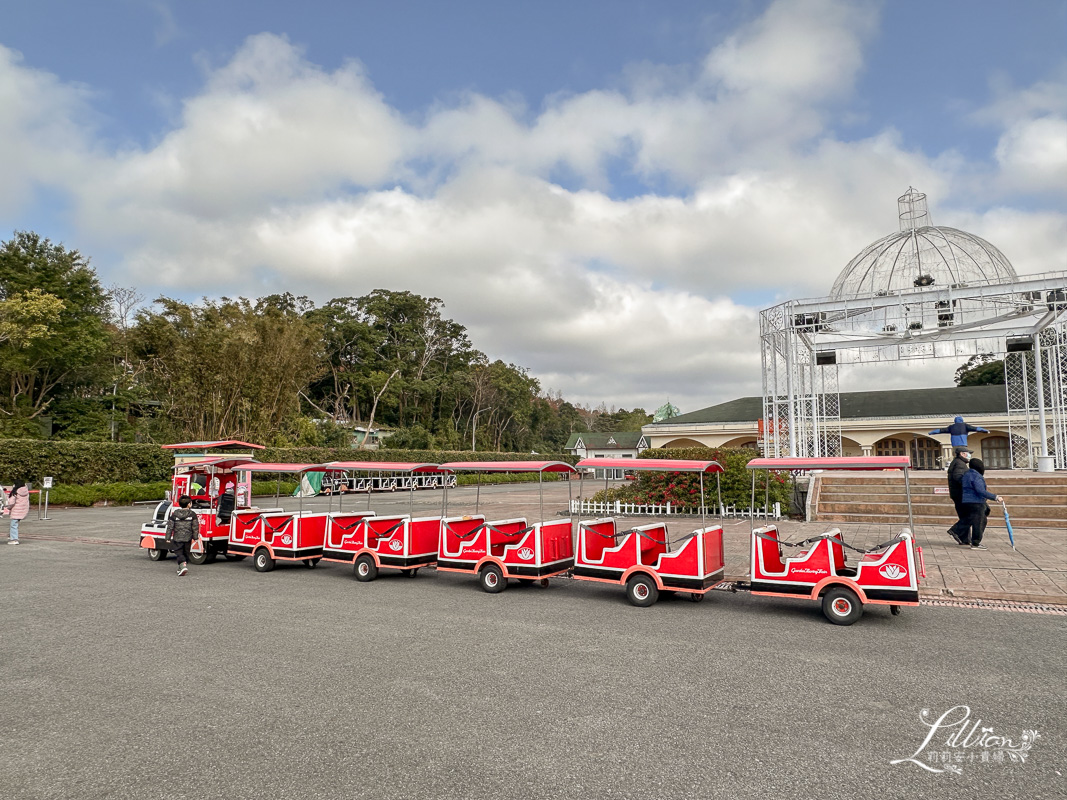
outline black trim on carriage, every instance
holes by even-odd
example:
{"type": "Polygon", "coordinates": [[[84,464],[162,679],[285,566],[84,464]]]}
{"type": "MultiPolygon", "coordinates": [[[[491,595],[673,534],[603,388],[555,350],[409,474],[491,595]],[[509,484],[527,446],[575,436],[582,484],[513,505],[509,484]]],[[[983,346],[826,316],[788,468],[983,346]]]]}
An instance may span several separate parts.
{"type": "Polygon", "coordinates": [[[570,569],[574,563],[574,559],[565,559],[551,563],[538,566],[512,565],[508,563],[507,567],[509,575],[520,577],[542,577],[550,575],[570,569]]]}
{"type": "Polygon", "coordinates": [[[601,578],[611,580],[619,580],[624,570],[621,568],[609,568],[603,567],[581,566],[575,565],[572,571],[574,576],[597,578],[601,578]]]}
{"type": "Polygon", "coordinates": [[[894,589],[884,589],[864,588],[863,590],[869,600],[878,600],[887,601],[898,600],[902,602],[919,602],[919,594],[917,590],[905,589],[898,590],[894,589]]]}
{"type": "Polygon", "coordinates": [[[324,548],[323,551],[323,558],[326,560],[336,561],[344,563],[353,563],[356,553],[353,551],[328,549],[324,548]]]}
{"type": "Polygon", "coordinates": [[[681,578],[673,576],[659,576],[665,589],[705,589],[715,585],[723,580],[725,569],[723,568],[704,578],[681,578]]]}
{"type": "Polygon", "coordinates": [[[757,581],[752,581],[748,588],[752,592],[764,592],[789,596],[809,597],[815,584],[805,586],[785,583],[773,583],[757,581]]]}
{"type": "Polygon", "coordinates": [[[275,560],[289,560],[287,559],[301,560],[309,558],[323,557],[323,548],[317,547],[295,549],[273,546],[275,560]]]}
{"type": "Polygon", "coordinates": [[[437,562],[437,555],[410,556],[406,557],[398,556],[389,556],[379,554],[379,562],[382,567],[405,568],[421,567],[431,565],[437,562]]]}
{"type": "Polygon", "coordinates": [[[250,545],[236,544],[231,542],[227,549],[237,555],[252,555],[254,551],[254,547],[250,545]]]}
{"type": "Polygon", "coordinates": [[[460,560],[438,559],[436,563],[438,567],[446,569],[455,569],[465,571],[474,572],[476,562],[472,560],[460,560]]]}

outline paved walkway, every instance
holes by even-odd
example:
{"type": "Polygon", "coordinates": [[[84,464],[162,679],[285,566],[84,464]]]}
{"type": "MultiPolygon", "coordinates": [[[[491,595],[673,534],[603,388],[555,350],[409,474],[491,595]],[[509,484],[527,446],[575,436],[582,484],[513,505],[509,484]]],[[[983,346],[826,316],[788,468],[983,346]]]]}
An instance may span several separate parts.
{"type": "MultiPolygon", "coordinates": [[[[967,598],[1067,605],[1067,532],[1048,529],[1014,529],[1015,551],[1010,544],[1004,525],[988,527],[985,537],[986,551],[974,551],[956,544],[941,526],[917,526],[916,538],[923,551],[927,577],[919,584],[924,598],[967,598]]],[[[36,507],[20,529],[27,547],[36,538],[137,547],[140,524],[151,517],[151,506],[80,509],[51,509],[49,521],[36,521],[36,507]]],[[[523,517],[536,522],[541,506],[535,485],[482,487],[479,510],[491,519],[523,517]]],[[[822,533],[837,525],[847,543],[857,547],[869,547],[893,537],[904,524],[803,523],[784,520],[779,525],[785,539],[796,541],[822,533]]],[[[410,497],[405,493],[372,496],[371,503],[378,514],[409,513],[421,517],[441,514],[441,494],[437,491],[421,491],[410,497]]],[[[749,563],[749,521],[728,519],[723,522],[728,580],[746,580],[749,563]]],[[[651,518],[627,517],[625,524],[631,526],[667,519],[672,540],[700,526],[699,518],[671,516],[651,518]]],[[[568,492],[565,484],[545,484],[544,513],[549,519],[566,508],[568,492]]],[[[450,492],[449,513],[473,513],[474,489],[461,489],[450,492]]],[[[326,500],[304,501],[303,507],[326,511],[326,500]]],[[[344,507],[366,507],[366,498],[349,498],[344,507]]],[[[282,499],[282,506],[296,508],[297,500],[282,499]]],[[[259,505],[275,505],[274,498],[264,498],[259,505]]],[[[6,532],[6,525],[0,524],[0,532],[6,532]]]]}

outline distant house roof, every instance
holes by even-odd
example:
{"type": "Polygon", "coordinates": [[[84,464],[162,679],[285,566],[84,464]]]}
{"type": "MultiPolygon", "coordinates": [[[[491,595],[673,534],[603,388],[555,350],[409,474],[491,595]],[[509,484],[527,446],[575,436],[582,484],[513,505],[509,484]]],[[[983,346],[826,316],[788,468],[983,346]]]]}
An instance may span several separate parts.
{"type": "MultiPolygon", "coordinates": [[[[842,419],[893,417],[945,416],[950,420],[955,415],[1007,413],[1006,391],[1003,385],[857,392],[840,393],[840,415],[842,419]]],[[[762,397],[744,397],[672,418],[646,427],[653,428],[663,425],[679,425],[705,423],[755,422],[762,417],[762,397]]]]}
{"type": "Polygon", "coordinates": [[[615,449],[625,450],[646,449],[648,443],[641,444],[644,435],[641,431],[608,433],[584,431],[571,434],[565,446],[565,450],[586,449],[594,449],[598,450],[615,449]]]}

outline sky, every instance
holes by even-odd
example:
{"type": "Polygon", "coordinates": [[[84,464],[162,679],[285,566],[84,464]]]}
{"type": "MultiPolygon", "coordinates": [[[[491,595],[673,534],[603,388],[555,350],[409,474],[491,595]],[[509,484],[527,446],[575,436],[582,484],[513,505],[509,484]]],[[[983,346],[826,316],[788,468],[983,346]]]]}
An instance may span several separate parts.
{"type": "MultiPolygon", "coordinates": [[[[652,410],[669,399],[684,412],[760,392],[759,310],[790,298],[826,296],[837,274],[868,244],[897,229],[896,198],[912,186],[928,195],[933,223],[974,232],[999,247],[1020,274],[1067,269],[1067,0],[738,0],[471,2],[104,0],[94,3],[0,1],[0,238],[28,229],[87,254],[104,284],[133,287],[149,301],[162,295],[190,300],[290,292],[319,302],[383,288],[437,297],[487,356],[517,364],[572,402],[652,410]]],[[[843,375],[842,390],[951,385],[956,363],[932,362],[843,375]]]]}

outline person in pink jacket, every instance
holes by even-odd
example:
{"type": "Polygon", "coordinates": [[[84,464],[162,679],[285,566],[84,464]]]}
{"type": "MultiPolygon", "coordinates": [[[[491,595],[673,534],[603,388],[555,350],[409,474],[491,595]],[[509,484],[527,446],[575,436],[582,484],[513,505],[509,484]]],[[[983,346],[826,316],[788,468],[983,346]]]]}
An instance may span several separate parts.
{"type": "Polygon", "coordinates": [[[19,522],[29,514],[29,491],[24,482],[20,480],[14,483],[7,499],[3,514],[10,514],[10,536],[8,544],[19,545],[18,530],[19,522]]]}

